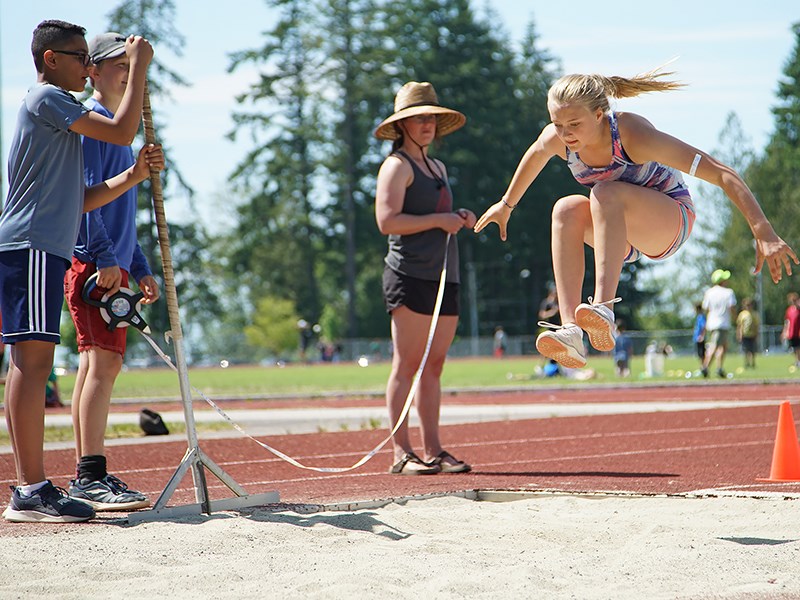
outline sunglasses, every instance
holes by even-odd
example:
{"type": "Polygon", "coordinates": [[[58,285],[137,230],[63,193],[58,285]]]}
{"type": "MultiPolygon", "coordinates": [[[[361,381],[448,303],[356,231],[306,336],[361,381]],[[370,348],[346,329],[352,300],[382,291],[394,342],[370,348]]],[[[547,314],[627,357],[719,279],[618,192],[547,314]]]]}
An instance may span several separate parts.
{"type": "Polygon", "coordinates": [[[91,62],[89,54],[85,52],[81,51],[73,51],[55,50],[51,52],[74,56],[81,62],[84,67],[88,66],[91,62]]]}

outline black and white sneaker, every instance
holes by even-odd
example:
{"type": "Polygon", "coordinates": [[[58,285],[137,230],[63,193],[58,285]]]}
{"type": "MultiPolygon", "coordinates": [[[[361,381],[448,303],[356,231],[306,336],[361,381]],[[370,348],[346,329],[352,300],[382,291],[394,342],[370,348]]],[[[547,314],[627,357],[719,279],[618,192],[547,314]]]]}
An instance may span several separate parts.
{"type": "Polygon", "coordinates": [[[2,514],[5,519],[12,522],[35,522],[68,523],[83,522],[96,516],[93,508],[85,503],[70,497],[64,489],[56,487],[48,480],[44,486],[29,496],[22,495],[18,488],[12,486],[11,502],[2,514]]]}
{"type": "Polygon", "coordinates": [[[78,480],[70,480],[69,493],[71,497],[86,503],[98,511],[129,511],[148,507],[150,503],[149,499],[143,494],[137,491],[128,489],[127,485],[115,476],[107,474],[103,479],[85,482],[78,480]]]}

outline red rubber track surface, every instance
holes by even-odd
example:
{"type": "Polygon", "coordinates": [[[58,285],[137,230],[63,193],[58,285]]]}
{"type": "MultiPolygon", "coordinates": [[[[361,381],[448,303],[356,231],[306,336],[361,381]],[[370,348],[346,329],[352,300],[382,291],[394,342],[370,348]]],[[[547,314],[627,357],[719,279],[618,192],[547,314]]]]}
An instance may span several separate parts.
{"type": "MultiPolygon", "coordinates": [[[[669,412],[553,418],[443,426],[442,443],[452,454],[474,466],[472,473],[425,476],[401,476],[388,474],[392,454],[388,446],[359,469],[343,473],[320,473],[293,467],[243,436],[199,441],[202,450],[250,494],[277,491],[283,504],[320,504],[343,503],[468,490],[558,490],[566,492],[627,492],[647,494],[679,494],[711,489],[723,493],[778,492],[800,494],[800,483],[765,483],[755,481],[770,474],[779,403],[790,400],[796,422],[800,412],[800,385],[723,385],[578,389],[446,395],[443,403],[505,404],[663,401],[667,403],[718,400],[763,400],[764,405],[669,412]]],[[[387,436],[386,430],[269,436],[258,438],[305,464],[322,467],[349,467],[387,436]]],[[[109,446],[107,453],[112,472],[156,501],[186,452],[187,442],[171,442],[109,446]]],[[[225,408],[246,407],[381,405],[382,399],[344,399],[219,403],[225,408]]],[[[45,453],[47,475],[58,485],[66,486],[74,471],[73,450],[50,450],[45,453]]],[[[196,502],[191,475],[186,476],[170,499],[170,506],[196,502]]],[[[8,486],[15,481],[13,455],[3,453],[0,457],[0,480],[8,486]]],[[[208,488],[211,499],[229,498],[234,494],[208,471],[208,488]]],[[[44,526],[2,523],[0,535],[14,535],[44,526]]]]}

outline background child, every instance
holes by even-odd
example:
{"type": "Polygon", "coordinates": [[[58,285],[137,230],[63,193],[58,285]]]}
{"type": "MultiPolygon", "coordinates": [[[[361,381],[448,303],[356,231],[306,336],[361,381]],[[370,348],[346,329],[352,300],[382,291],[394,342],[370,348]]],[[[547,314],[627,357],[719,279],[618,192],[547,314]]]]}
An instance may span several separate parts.
{"type": "Polygon", "coordinates": [[[506,353],[507,338],[503,327],[497,326],[495,329],[493,339],[493,355],[497,358],[503,358],[506,353]]]}
{"type": "Polygon", "coordinates": [[[615,341],[615,345],[613,354],[615,363],[616,375],[624,378],[630,376],[630,362],[633,352],[633,341],[626,333],[626,325],[623,319],[616,319],[616,325],[617,335],[615,341]]]}
{"type": "Polygon", "coordinates": [[[695,344],[696,352],[700,362],[701,370],[704,366],[704,364],[706,349],[706,316],[701,301],[695,305],[696,316],[695,317],[693,332],[693,340],[695,344]]]}
{"type": "Polygon", "coordinates": [[[787,306],[784,317],[784,325],[782,330],[781,337],[788,345],[792,353],[795,366],[800,366],[800,295],[794,292],[787,294],[787,306]]]}
{"type": "Polygon", "coordinates": [[[729,270],[717,269],[711,274],[712,287],[705,292],[702,304],[707,316],[706,327],[707,348],[702,370],[702,375],[706,378],[715,359],[717,363],[717,373],[719,377],[725,378],[724,362],[726,357],[732,325],[736,316],[735,312],[737,301],[733,290],[728,287],[731,274],[729,270]]]}
{"type": "Polygon", "coordinates": [[[54,367],[52,368],[46,384],[45,393],[45,404],[46,408],[59,408],[64,406],[61,400],[57,374],[54,367]]]}
{"type": "Polygon", "coordinates": [[[63,279],[75,244],[81,212],[101,206],[149,176],[150,168],[163,169],[163,156],[159,147],[143,147],[134,166],[119,175],[93,187],[85,188],[80,133],[122,145],[133,140],[139,125],[147,66],[154,52],[144,38],[131,36],[126,42],[126,53],[132,58],[128,84],[120,109],[113,119],[89,111],[67,92],[84,90],[89,60],[84,28],[64,21],[51,20],[41,22],[33,32],[31,49],[38,77],[22,103],[9,153],[9,190],[0,219],[0,304],[3,316],[3,342],[11,346],[9,370],[5,390],[5,409],[19,486],[12,489],[11,500],[3,515],[7,520],[27,522],[75,522],[90,519],[95,513],[89,505],[71,498],[45,478],[43,445],[44,435],[45,385],[52,367],[55,344],[60,342],[59,325],[63,296],[63,279]]]}
{"type": "Polygon", "coordinates": [[[742,302],[742,309],[737,316],[736,323],[736,329],[737,339],[741,344],[744,355],[744,367],[752,369],[755,368],[755,355],[757,351],[757,338],[760,327],[760,323],[758,315],[755,311],[754,303],[751,298],[745,298],[742,302]]]}

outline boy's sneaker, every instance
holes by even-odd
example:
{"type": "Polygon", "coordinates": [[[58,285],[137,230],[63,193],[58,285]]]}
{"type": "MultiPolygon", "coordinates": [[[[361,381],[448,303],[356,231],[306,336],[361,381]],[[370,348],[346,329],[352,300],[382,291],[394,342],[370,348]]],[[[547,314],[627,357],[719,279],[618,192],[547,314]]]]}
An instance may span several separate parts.
{"type": "Polygon", "coordinates": [[[83,522],[95,516],[95,510],[87,504],[72,498],[61,488],[56,487],[48,480],[44,486],[29,496],[23,496],[17,488],[12,486],[11,502],[2,514],[5,519],[12,522],[39,522],[66,523],[83,522]]]}
{"type": "Polygon", "coordinates": [[[604,352],[613,350],[615,345],[615,320],[613,311],[608,305],[620,302],[622,298],[615,298],[605,302],[594,304],[590,296],[589,303],[582,303],[576,308],[575,315],[577,325],[588,334],[590,343],[596,350],[604,352]]]}
{"type": "Polygon", "coordinates": [[[149,499],[143,494],[137,491],[129,490],[126,484],[113,475],[107,474],[103,479],[83,482],[77,479],[70,481],[69,492],[70,496],[88,504],[98,511],[129,511],[148,507],[150,503],[149,499]]]}
{"type": "Polygon", "coordinates": [[[573,323],[562,326],[557,326],[544,322],[539,322],[540,326],[552,329],[541,333],[536,339],[536,347],[540,354],[557,362],[567,368],[583,368],[586,364],[585,349],[583,341],[583,331],[573,323]]]}

